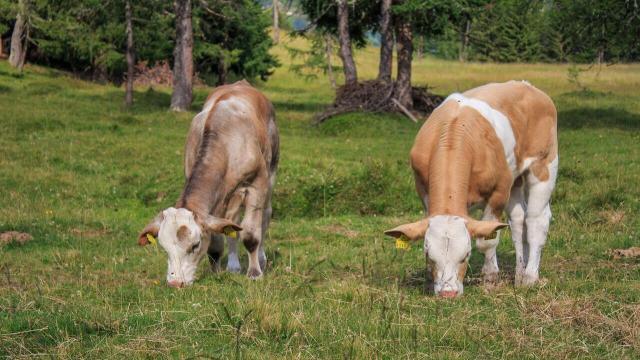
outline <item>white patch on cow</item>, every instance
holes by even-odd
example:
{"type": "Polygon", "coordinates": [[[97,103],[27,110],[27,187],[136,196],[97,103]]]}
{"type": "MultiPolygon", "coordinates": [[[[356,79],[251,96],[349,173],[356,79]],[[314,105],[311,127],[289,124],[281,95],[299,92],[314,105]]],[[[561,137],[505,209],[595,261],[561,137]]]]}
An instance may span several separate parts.
{"type": "Polygon", "coordinates": [[[158,242],[168,254],[168,261],[167,282],[172,283],[180,283],[184,285],[188,285],[194,282],[197,268],[199,262],[206,251],[207,244],[203,245],[201,237],[202,232],[200,228],[196,223],[192,212],[183,208],[177,209],[172,207],[163,211],[164,218],[160,226],[158,237],[158,242]],[[186,226],[189,231],[187,239],[179,240],[177,234],[181,226],[186,226]]]}
{"type": "Polygon", "coordinates": [[[479,112],[484,119],[488,121],[493,128],[497,136],[500,140],[503,146],[504,151],[508,166],[514,176],[517,174],[517,164],[515,155],[515,151],[516,140],[509,119],[501,112],[493,108],[485,102],[477,99],[467,97],[459,93],[453,93],[444,101],[451,100],[455,100],[461,106],[466,106],[474,109],[479,112]]]}
{"type": "Polygon", "coordinates": [[[252,108],[250,104],[240,97],[233,97],[217,102],[215,109],[215,113],[228,116],[233,115],[239,115],[241,116],[250,113],[252,108]]]}
{"type": "Polygon", "coordinates": [[[439,215],[429,218],[429,226],[425,235],[424,250],[429,259],[435,267],[434,286],[434,291],[437,295],[442,291],[455,291],[459,296],[463,291],[463,284],[458,278],[459,267],[464,261],[468,260],[471,250],[471,238],[466,226],[466,222],[464,218],[457,216],[443,215],[439,215]]]}
{"type": "Polygon", "coordinates": [[[552,162],[547,165],[549,172],[549,180],[541,181],[530,171],[527,176],[527,182],[528,194],[525,221],[527,232],[528,254],[526,262],[526,267],[522,279],[522,285],[532,285],[538,280],[539,266],[543,248],[545,244],[552,215],[550,207],[550,199],[556,182],[558,167],[558,156],[552,162]]]}
{"type": "Polygon", "coordinates": [[[521,166],[519,170],[519,173],[522,173],[528,169],[535,160],[536,162],[537,158],[535,157],[529,157],[524,159],[521,166]]]}

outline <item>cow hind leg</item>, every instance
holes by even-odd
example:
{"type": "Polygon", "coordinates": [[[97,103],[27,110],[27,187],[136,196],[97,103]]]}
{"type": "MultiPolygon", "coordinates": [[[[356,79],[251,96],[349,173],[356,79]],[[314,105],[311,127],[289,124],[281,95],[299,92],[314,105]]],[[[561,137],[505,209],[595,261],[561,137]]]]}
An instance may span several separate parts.
{"type": "Polygon", "coordinates": [[[547,166],[548,174],[545,179],[539,179],[534,172],[529,172],[527,176],[527,186],[528,192],[526,216],[525,214],[526,231],[528,246],[528,254],[527,261],[523,276],[522,281],[519,285],[528,286],[535,284],[538,280],[539,276],[539,267],[542,251],[546,241],[551,217],[550,200],[552,192],[554,188],[557,175],[558,160],[556,159],[547,166]]]}
{"type": "Polygon", "coordinates": [[[258,253],[260,267],[262,271],[266,270],[267,263],[267,259],[264,247],[266,242],[267,232],[270,220],[272,214],[271,201],[267,201],[267,203],[263,214],[262,225],[262,240],[260,243],[258,253]]]}
{"type": "Polygon", "coordinates": [[[259,258],[260,247],[263,239],[262,237],[264,209],[268,186],[266,176],[258,176],[252,185],[247,190],[245,202],[245,213],[241,225],[243,229],[240,233],[240,237],[249,254],[249,263],[247,272],[247,276],[252,279],[259,279],[262,275],[262,271],[259,258]]]}
{"type": "Polygon", "coordinates": [[[523,178],[518,178],[512,188],[510,198],[506,209],[509,219],[512,241],[514,245],[516,258],[515,271],[515,285],[521,285],[527,260],[528,245],[525,234],[525,225],[526,203],[524,191],[524,182],[523,178]]]}

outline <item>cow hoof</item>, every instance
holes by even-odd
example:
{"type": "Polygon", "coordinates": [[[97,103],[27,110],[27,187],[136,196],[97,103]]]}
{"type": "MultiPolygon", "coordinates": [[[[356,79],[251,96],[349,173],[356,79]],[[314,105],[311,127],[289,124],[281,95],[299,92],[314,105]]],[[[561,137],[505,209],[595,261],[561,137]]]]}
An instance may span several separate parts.
{"type": "Polygon", "coordinates": [[[497,283],[499,279],[499,273],[497,272],[493,272],[491,273],[487,273],[483,274],[483,281],[485,284],[489,284],[492,285],[497,283]]]}
{"type": "Polygon", "coordinates": [[[515,284],[516,286],[521,287],[530,287],[534,285],[538,282],[538,277],[539,276],[535,275],[522,274],[521,276],[516,275],[515,284]]]}
{"type": "Polygon", "coordinates": [[[262,271],[259,269],[249,269],[247,273],[247,276],[252,280],[256,280],[261,278],[262,276],[262,271]]]}
{"type": "Polygon", "coordinates": [[[212,272],[217,273],[221,272],[222,270],[222,269],[219,263],[215,262],[212,262],[210,265],[212,272]]]}
{"type": "Polygon", "coordinates": [[[241,273],[241,268],[240,264],[236,264],[231,263],[227,264],[226,271],[232,273],[237,273],[235,274],[241,273]]]}

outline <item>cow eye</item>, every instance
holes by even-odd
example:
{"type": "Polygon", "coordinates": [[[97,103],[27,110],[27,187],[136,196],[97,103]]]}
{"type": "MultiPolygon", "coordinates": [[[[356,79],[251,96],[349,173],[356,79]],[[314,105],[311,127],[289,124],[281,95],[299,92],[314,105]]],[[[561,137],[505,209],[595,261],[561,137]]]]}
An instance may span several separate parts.
{"type": "Polygon", "coordinates": [[[199,246],[200,246],[200,242],[199,242],[195,244],[191,247],[190,252],[192,252],[196,251],[199,246]]]}

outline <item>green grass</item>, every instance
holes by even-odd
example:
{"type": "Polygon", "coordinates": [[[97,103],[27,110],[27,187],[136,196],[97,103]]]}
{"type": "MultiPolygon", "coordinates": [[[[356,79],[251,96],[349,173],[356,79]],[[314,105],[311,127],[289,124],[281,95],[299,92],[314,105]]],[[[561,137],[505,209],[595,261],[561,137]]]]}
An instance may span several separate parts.
{"type": "MultiPolygon", "coordinates": [[[[84,82],[45,68],[28,66],[23,76],[16,76],[5,61],[0,62],[0,229],[30,232],[35,239],[23,245],[0,246],[0,354],[10,357],[44,355],[66,358],[149,358],[153,357],[264,358],[637,358],[640,347],[640,265],[637,259],[612,260],[606,250],[638,245],[640,233],[640,65],[618,65],[588,72],[582,80],[591,91],[578,91],[567,79],[567,66],[540,64],[462,64],[429,59],[415,61],[414,82],[428,85],[442,95],[490,81],[526,79],[551,94],[559,109],[560,176],[553,201],[554,218],[541,266],[542,286],[529,289],[513,288],[514,251],[507,233],[498,248],[503,281],[489,289],[478,282],[482,256],[474,252],[464,297],[451,301],[438,300],[426,292],[424,262],[419,245],[399,253],[381,231],[400,223],[419,218],[421,210],[408,166],[408,152],[419,126],[398,115],[348,114],[316,127],[310,125],[311,116],[332,100],[332,92],[325,77],[307,83],[280,67],[270,81],[259,86],[275,103],[281,134],[281,164],[274,198],[275,214],[267,245],[271,267],[262,280],[253,282],[240,275],[211,274],[203,262],[199,280],[191,288],[176,290],[164,286],[166,260],[162,251],[136,246],[136,234],[156,212],[173,204],[183,185],[182,152],[188,124],[210,89],[198,89],[193,113],[175,114],[167,111],[170,96],[168,89],[139,90],[133,111],[122,110],[122,89],[84,82]]],[[[376,48],[358,52],[359,72],[365,78],[376,76],[376,48]]],[[[285,49],[276,48],[275,53],[288,65],[285,49]]]]}

